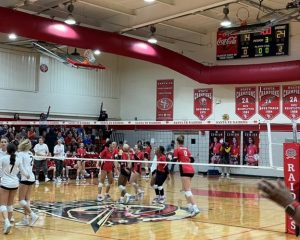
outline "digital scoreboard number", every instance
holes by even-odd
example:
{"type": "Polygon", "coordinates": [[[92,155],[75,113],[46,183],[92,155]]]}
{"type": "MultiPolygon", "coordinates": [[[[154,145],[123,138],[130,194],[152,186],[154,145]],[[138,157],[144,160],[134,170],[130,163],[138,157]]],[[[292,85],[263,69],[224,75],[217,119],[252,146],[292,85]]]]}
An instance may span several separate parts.
{"type": "Polygon", "coordinates": [[[287,24],[269,27],[262,32],[252,33],[247,33],[237,34],[237,28],[223,30],[219,30],[217,34],[217,60],[223,60],[245,58],[252,58],[261,57],[276,56],[289,55],[289,25],[287,24]]]}

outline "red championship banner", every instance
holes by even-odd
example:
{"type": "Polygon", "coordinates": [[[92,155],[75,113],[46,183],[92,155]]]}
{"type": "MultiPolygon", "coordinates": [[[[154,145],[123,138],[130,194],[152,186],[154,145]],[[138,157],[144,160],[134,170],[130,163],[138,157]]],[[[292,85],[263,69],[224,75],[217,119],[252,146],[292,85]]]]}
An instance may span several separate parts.
{"type": "Polygon", "coordinates": [[[260,114],[263,118],[267,120],[271,120],[278,115],[279,115],[280,111],[280,86],[264,86],[259,88],[259,99],[258,108],[259,116],[260,114]]]}
{"type": "Polygon", "coordinates": [[[166,80],[157,80],[157,85],[156,106],[156,121],[172,121],[173,119],[173,107],[174,87],[174,80],[168,80],[170,79],[166,80]]]}
{"type": "Polygon", "coordinates": [[[212,114],[213,98],[213,90],[212,88],[209,88],[205,89],[194,89],[194,115],[195,115],[201,120],[205,120],[212,114]]]}
{"type": "MultiPolygon", "coordinates": [[[[295,200],[299,200],[299,194],[300,172],[300,144],[298,143],[284,143],[284,153],[283,151],[284,159],[284,177],[287,188],[289,188],[295,200]]],[[[294,236],[296,232],[296,228],[295,221],[290,216],[286,215],[286,232],[289,234],[294,234],[294,236]]]]}
{"type": "Polygon", "coordinates": [[[238,35],[236,34],[230,34],[231,32],[222,31],[218,31],[217,36],[217,60],[235,59],[238,54],[238,35]]]}
{"type": "Polygon", "coordinates": [[[283,106],[283,114],[292,120],[296,120],[299,119],[300,115],[300,85],[285,85],[287,86],[283,86],[283,98],[282,102],[283,106]]]}
{"type": "Polygon", "coordinates": [[[256,114],[256,87],[239,87],[235,89],[235,95],[236,107],[235,111],[237,116],[244,120],[248,120],[256,114]]]}

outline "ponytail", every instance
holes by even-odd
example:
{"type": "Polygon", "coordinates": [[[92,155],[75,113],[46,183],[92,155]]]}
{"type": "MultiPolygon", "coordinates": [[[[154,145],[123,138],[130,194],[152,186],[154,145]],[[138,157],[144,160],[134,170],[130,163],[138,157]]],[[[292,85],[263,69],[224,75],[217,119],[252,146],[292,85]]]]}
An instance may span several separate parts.
{"type": "Polygon", "coordinates": [[[16,158],[16,148],[15,144],[11,143],[9,143],[7,147],[7,152],[10,156],[10,164],[12,167],[11,166],[11,171],[10,171],[11,173],[13,169],[15,164],[16,158]]]}

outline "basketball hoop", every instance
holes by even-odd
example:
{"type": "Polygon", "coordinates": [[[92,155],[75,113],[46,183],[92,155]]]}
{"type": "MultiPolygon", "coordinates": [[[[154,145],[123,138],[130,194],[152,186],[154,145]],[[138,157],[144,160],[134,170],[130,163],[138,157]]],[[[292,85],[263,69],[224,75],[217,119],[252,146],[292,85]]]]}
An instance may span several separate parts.
{"type": "Polygon", "coordinates": [[[86,64],[90,64],[95,63],[96,59],[94,56],[93,51],[90,49],[88,49],[84,51],[84,56],[83,54],[84,58],[84,62],[82,63],[86,64]]]}
{"type": "Polygon", "coordinates": [[[240,21],[240,25],[243,26],[247,26],[248,24],[248,20],[250,16],[249,10],[248,9],[244,7],[240,7],[237,11],[237,14],[236,15],[239,21],[240,21]]]}

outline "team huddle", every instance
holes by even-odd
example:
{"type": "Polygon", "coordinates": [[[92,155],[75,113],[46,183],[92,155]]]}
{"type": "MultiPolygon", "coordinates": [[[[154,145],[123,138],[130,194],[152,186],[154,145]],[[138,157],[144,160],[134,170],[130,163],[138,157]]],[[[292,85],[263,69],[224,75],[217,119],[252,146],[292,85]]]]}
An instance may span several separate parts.
{"type": "MultiPolygon", "coordinates": [[[[116,177],[120,193],[119,204],[128,204],[132,198],[137,199],[141,198],[144,192],[139,184],[139,180],[142,174],[142,163],[145,165],[146,178],[151,178],[150,184],[155,192],[152,204],[163,204],[166,200],[164,189],[164,183],[168,177],[169,172],[168,163],[164,146],[159,146],[155,149],[155,153],[151,167],[147,161],[151,159],[151,146],[148,141],[145,148],[139,140],[136,146],[132,148],[127,144],[122,144],[118,146],[116,142],[108,140],[100,153],[100,160],[96,162],[99,169],[99,179],[97,200],[100,202],[107,201],[112,201],[110,194],[110,189],[116,177]],[[130,194],[127,187],[129,183],[134,189],[134,194],[130,194]]],[[[32,147],[30,140],[26,139],[21,142],[18,146],[12,143],[8,144],[6,138],[1,139],[2,150],[0,150],[0,175],[1,179],[0,198],[0,209],[4,222],[3,234],[8,234],[13,226],[13,206],[16,193],[19,189],[19,204],[24,210],[24,217],[14,225],[19,226],[33,226],[38,219],[38,215],[31,210],[30,205],[32,185],[38,180],[39,171],[41,166],[35,166],[35,175],[33,170],[33,166],[38,161],[33,161],[36,157],[40,158],[44,157],[42,148],[36,150],[34,157],[30,150],[32,147]]],[[[184,146],[184,136],[177,137],[177,146],[174,150],[171,161],[176,161],[181,163],[179,166],[182,186],[187,202],[187,209],[190,213],[192,217],[200,212],[195,202],[191,189],[191,181],[195,172],[192,163],[194,160],[188,148],[184,146]]],[[[61,142],[57,142],[59,146],[54,149],[54,157],[59,156],[58,162],[60,171],[62,170],[63,154],[64,150],[61,146],[61,142]]],[[[77,168],[77,174],[76,183],[78,184],[80,176],[86,174],[84,167],[84,159],[80,159],[76,160],[77,168]]],[[[49,176],[45,175],[46,182],[49,176]]],[[[78,151],[84,151],[83,149],[78,151]]]]}

